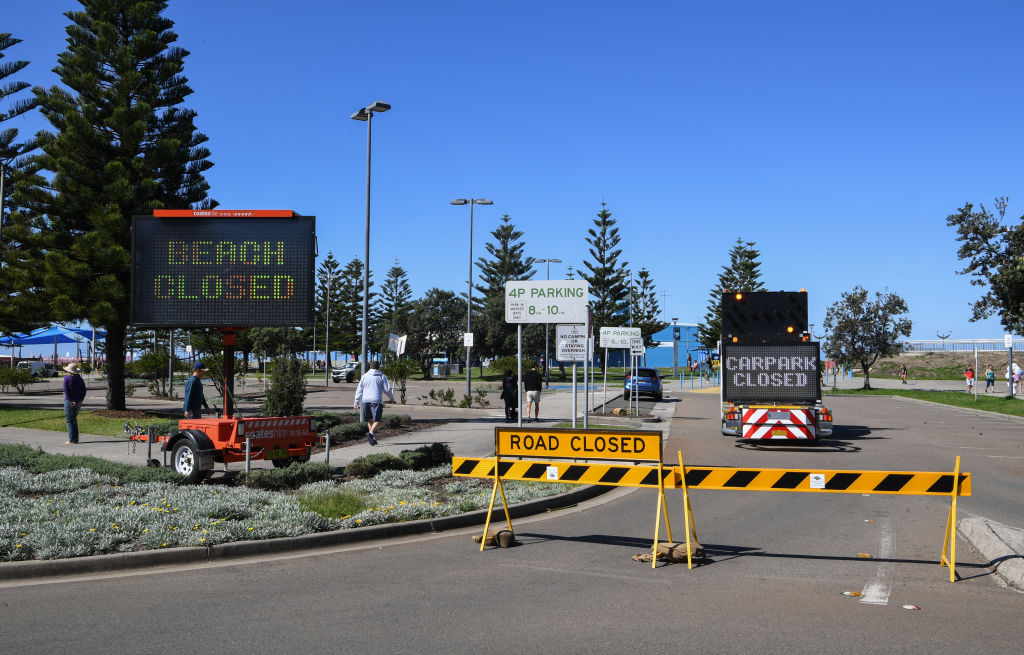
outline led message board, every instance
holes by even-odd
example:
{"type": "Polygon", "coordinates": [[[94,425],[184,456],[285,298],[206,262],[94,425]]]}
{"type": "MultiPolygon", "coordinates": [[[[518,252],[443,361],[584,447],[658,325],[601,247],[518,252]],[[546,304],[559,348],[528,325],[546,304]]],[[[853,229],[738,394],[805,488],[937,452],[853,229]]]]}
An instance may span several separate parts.
{"type": "Polygon", "coordinates": [[[731,341],[735,337],[737,343],[783,343],[800,341],[801,334],[808,331],[808,305],[806,292],[723,292],[721,304],[722,341],[731,341]]]}
{"type": "Polygon", "coordinates": [[[133,216],[132,251],[132,324],[143,327],[293,327],[312,324],[315,250],[315,217],[293,215],[291,211],[189,210],[156,212],[154,216],[133,216]]]}
{"type": "Polygon", "coordinates": [[[758,345],[738,345],[723,343],[721,356],[722,370],[723,400],[731,402],[812,402],[820,399],[820,356],[818,343],[758,345]]]}

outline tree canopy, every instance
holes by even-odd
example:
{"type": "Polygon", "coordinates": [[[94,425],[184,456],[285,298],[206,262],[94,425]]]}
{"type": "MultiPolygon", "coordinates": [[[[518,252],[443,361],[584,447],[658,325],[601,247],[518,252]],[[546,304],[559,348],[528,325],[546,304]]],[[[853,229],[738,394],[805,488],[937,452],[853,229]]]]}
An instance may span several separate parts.
{"type": "Polygon", "coordinates": [[[591,329],[598,335],[601,327],[618,327],[626,324],[629,309],[630,293],[627,268],[628,262],[618,260],[623,250],[617,247],[621,240],[618,229],[610,211],[606,207],[606,202],[601,202],[602,208],[593,221],[594,227],[589,229],[586,241],[590,245],[589,252],[592,260],[584,260],[584,265],[590,274],[578,270],[579,275],[588,282],[592,306],[591,329]]]}
{"type": "Polygon", "coordinates": [[[973,205],[968,203],[946,218],[947,225],[957,229],[957,239],[961,244],[957,254],[967,265],[957,273],[972,276],[971,284],[983,288],[985,293],[972,304],[971,321],[977,321],[998,314],[1004,329],[1009,333],[1024,334],[1024,216],[1013,226],[1004,223],[1008,205],[1007,197],[995,198],[996,217],[981,204],[976,212],[973,205]]]}
{"type": "Polygon", "coordinates": [[[828,308],[823,326],[828,336],[825,348],[826,356],[842,364],[860,363],[864,372],[864,389],[870,389],[870,367],[881,357],[890,357],[900,352],[898,341],[901,336],[910,336],[912,321],[903,315],[909,311],[903,298],[893,293],[876,292],[873,301],[869,299],[869,292],[858,285],[852,291],[843,293],[840,300],[828,308]]]}

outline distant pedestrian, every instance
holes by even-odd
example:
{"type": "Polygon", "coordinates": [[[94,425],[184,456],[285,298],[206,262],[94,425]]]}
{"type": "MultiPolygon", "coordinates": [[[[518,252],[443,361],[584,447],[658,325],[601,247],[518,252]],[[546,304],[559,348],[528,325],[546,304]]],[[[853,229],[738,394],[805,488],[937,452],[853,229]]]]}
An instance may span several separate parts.
{"type": "Polygon", "coordinates": [[[985,393],[988,393],[990,388],[991,388],[994,394],[995,390],[995,373],[992,365],[989,365],[986,370],[985,374],[986,380],[986,384],[985,393]]]}
{"type": "Polygon", "coordinates": [[[964,372],[967,384],[967,390],[969,394],[973,390],[975,381],[975,373],[973,365],[969,364],[967,368],[964,372]]]}
{"type": "Polygon", "coordinates": [[[380,371],[380,361],[372,360],[369,364],[369,368],[359,381],[355,395],[354,407],[358,409],[362,406],[365,419],[368,425],[368,431],[364,436],[372,446],[377,444],[374,433],[382,418],[383,406],[383,398],[386,394],[393,404],[395,400],[388,378],[380,371]]]}
{"type": "Polygon", "coordinates": [[[524,388],[526,392],[527,400],[527,413],[526,422],[535,421],[539,419],[539,409],[542,380],[535,362],[524,376],[524,388]],[[532,412],[532,420],[530,417],[532,412]]]}
{"type": "Polygon", "coordinates": [[[86,386],[82,377],[77,363],[71,363],[63,368],[68,374],[63,379],[64,409],[68,433],[67,444],[77,444],[79,440],[79,432],[77,420],[77,416],[86,395],[86,386]]]}
{"type": "Polygon", "coordinates": [[[187,381],[185,386],[183,406],[185,418],[193,418],[197,419],[202,417],[202,409],[210,410],[205,398],[202,385],[202,379],[204,375],[208,370],[200,360],[193,365],[193,373],[187,381]]]}
{"type": "Polygon", "coordinates": [[[502,389],[500,398],[504,401],[506,422],[517,422],[518,418],[518,382],[516,377],[510,369],[504,375],[502,381],[502,389]]]}
{"type": "Polygon", "coordinates": [[[899,376],[903,384],[907,384],[906,378],[908,373],[907,368],[905,363],[902,364],[899,372],[899,376]]]}

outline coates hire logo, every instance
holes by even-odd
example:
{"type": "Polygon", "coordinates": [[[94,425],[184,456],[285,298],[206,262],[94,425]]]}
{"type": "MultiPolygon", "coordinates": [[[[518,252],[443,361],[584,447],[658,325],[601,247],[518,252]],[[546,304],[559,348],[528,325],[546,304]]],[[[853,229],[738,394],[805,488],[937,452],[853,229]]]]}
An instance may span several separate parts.
{"type": "Polygon", "coordinates": [[[255,430],[246,432],[246,436],[252,439],[263,439],[289,437],[300,437],[305,435],[307,431],[300,429],[278,429],[276,430],[255,430]]]}

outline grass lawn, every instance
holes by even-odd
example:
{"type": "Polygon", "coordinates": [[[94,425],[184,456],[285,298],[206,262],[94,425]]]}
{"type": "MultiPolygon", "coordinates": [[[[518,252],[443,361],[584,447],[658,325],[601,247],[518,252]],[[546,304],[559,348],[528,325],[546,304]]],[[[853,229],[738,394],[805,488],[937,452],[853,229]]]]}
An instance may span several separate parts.
{"type": "MultiPolygon", "coordinates": [[[[10,407],[0,407],[0,427],[18,427],[66,432],[66,423],[63,409],[45,409],[10,407]]],[[[109,436],[123,436],[123,418],[111,418],[98,415],[91,411],[81,411],[78,416],[79,432],[86,434],[109,436]]],[[[133,426],[136,422],[144,426],[149,423],[164,422],[170,419],[155,417],[151,419],[130,419],[133,426]]]]}
{"type": "Polygon", "coordinates": [[[976,401],[973,393],[946,391],[929,391],[880,389],[864,390],[844,390],[843,395],[868,395],[899,396],[943,404],[1024,417],[1024,403],[1019,396],[1012,399],[1006,396],[987,395],[979,393],[976,401]]]}

